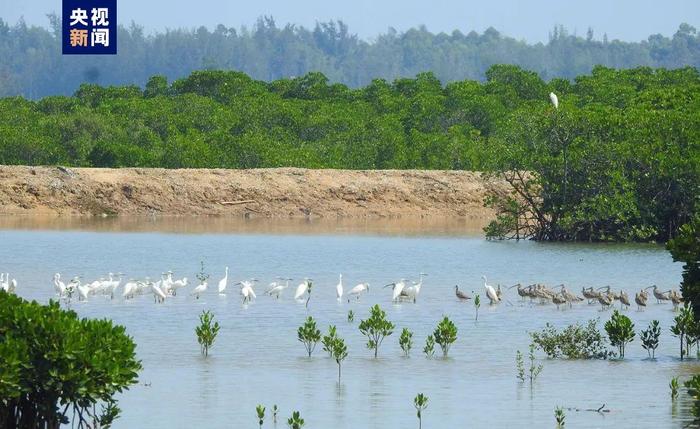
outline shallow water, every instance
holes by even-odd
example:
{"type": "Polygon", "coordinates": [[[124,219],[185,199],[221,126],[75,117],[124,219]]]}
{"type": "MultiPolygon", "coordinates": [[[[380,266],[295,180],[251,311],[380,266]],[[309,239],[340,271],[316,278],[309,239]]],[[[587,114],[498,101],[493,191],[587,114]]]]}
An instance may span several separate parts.
{"type": "Polygon", "coordinates": [[[257,301],[243,307],[235,287],[229,286],[229,295],[221,296],[212,290],[198,300],[183,293],[157,306],[149,295],[126,302],[93,296],[89,302],[71,304],[82,317],[108,317],[125,326],[138,345],[137,351],[143,365],[139,383],[119,398],[123,413],[114,428],[256,427],[255,404],[280,406],[279,429],[293,410],[300,410],[308,428],[366,428],[413,427],[417,424],[411,399],[420,391],[431,398],[424,416],[423,428],[490,427],[553,427],[555,406],[585,409],[606,405],[610,413],[566,411],[567,427],[682,427],[688,420],[688,404],[683,399],[672,405],[667,385],[671,377],[700,371],[697,360],[678,361],[677,340],[668,331],[674,315],[670,304],[650,304],[646,311],[626,310],[639,332],[653,319],[661,320],[662,335],[656,361],[647,360],[638,338],[628,347],[625,362],[541,360],[545,369],[532,387],[516,381],[514,358],[517,349],[526,352],[530,332],[550,322],[557,326],[598,317],[608,320],[611,311],[601,312],[598,305],[577,304],[571,309],[521,303],[514,289],[506,294],[509,301],[493,307],[484,302],[475,323],[473,304],[455,301],[453,285],[484,294],[480,275],[486,274],[491,284],[567,283],[573,291],[589,285],[625,288],[631,296],[638,288],[657,283],[664,290],[678,285],[681,269],[659,245],[572,245],[523,242],[488,242],[472,234],[436,237],[436,232],[380,235],[365,229],[358,236],[347,230],[310,231],[301,226],[295,231],[264,233],[260,230],[205,234],[27,230],[0,230],[0,268],[19,280],[18,295],[45,302],[53,296],[52,275],[59,270],[66,279],[78,274],[90,280],[118,270],[130,277],[156,276],[171,268],[177,277],[193,277],[204,259],[214,287],[223,274],[225,264],[231,268],[230,280],[261,278],[257,301]],[[305,357],[304,347],[296,338],[296,329],[307,315],[314,315],[322,329],[334,323],[350,347],[341,383],[337,384],[337,367],[319,347],[311,360],[305,357]],[[374,360],[356,326],[374,303],[380,303],[398,328],[381,346],[379,359],[374,360]],[[448,359],[426,359],[421,353],[425,339],[442,315],[450,315],[460,332],[448,359]],[[282,275],[296,278],[291,289],[306,275],[315,279],[309,310],[292,300],[293,290],[287,290],[279,301],[263,295],[264,285],[282,275]],[[208,359],[201,358],[193,330],[202,309],[212,309],[223,327],[208,359]],[[390,290],[380,286],[402,277],[415,278],[420,270],[428,274],[417,303],[390,304],[390,290]],[[351,303],[335,301],[335,286],[342,271],[346,290],[360,282],[370,282],[370,293],[351,303]],[[403,358],[397,340],[402,327],[415,331],[412,357],[403,358]],[[345,321],[348,309],[355,311],[355,323],[345,321]]]}

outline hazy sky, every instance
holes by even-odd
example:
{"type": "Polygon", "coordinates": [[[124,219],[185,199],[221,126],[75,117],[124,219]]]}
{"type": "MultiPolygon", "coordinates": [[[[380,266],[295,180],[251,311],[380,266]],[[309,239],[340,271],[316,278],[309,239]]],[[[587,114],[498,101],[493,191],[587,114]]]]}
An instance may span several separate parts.
{"type": "MultiPolygon", "coordinates": [[[[272,15],[280,25],[289,22],[311,27],[318,21],[341,19],[348,23],[350,30],[365,39],[370,39],[391,26],[400,31],[423,24],[433,32],[459,30],[465,33],[474,30],[481,32],[491,25],[507,35],[530,41],[546,41],[550,30],[554,25],[561,24],[583,36],[589,26],[593,28],[597,39],[607,32],[609,38],[636,41],[644,39],[651,34],[660,33],[668,36],[673,34],[682,21],[695,26],[700,26],[700,0],[428,0],[260,0],[248,1],[224,0],[117,0],[119,20],[122,25],[134,21],[145,26],[147,30],[206,25],[211,28],[220,23],[230,27],[253,24],[260,15],[272,15]]],[[[0,0],[0,17],[14,24],[22,15],[29,24],[47,25],[46,13],[61,10],[61,0],[0,0]]]]}

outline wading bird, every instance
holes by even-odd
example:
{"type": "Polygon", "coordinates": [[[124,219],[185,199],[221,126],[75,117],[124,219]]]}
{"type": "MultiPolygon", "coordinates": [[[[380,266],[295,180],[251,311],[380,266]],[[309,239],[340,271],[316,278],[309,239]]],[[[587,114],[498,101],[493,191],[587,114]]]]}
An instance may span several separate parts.
{"type": "Polygon", "coordinates": [[[500,299],[496,291],[492,286],[487,283],[487,277],[484,275],[482,275],[483,281],[484,279],[484,284],[485,292],[490,301],[490,304],[492,304],[500,302],[500,299]]]}
{"type": "Polygon", "coordinates": [[[671,299],[667,295],[670,291],[671,290],[664,292],[659,291],[657,286],[655,285],[654,285],[649,288],[653,288],[653,294],[656,299],[657,299],[657,303],[660,303],[662,301],[667,301],[671,299]]]}
{"type": "Polygon", "coordinates": [[[675,310],[677,310],[679,305],[683,302],[683,299],[681,295],[675,290],[670,290],[669,293],[669,298],[673,304],[674,311],[675,310]]]}
{"type": "Polygon", "coordinates": [[[273,282],[269,285],[272,287],[268,289],[265,293],[270,296],[274,296],[278,299],[280,294],[288,287],[289,283],[292,279],[288,279],[278,278],[281,280],[287,280],[284,284],[280,282],[273,282]]]}
{"type": "Polygon", "coordinates": [[[296,289],[294,297],[295,300],[300,300],[306,294],[309,289],[311,282],[312,279],[306,278],[305,278],[302,283],[299,284],[296,289]]]}
{"type": "Polygon", "coordinates": [[[635,296],[635,301],[638,306],[638,310],[641,310],[641,307],[645,307],[647,306],[647,302],[648,296],[645,290],[641,290],[641,291],[636,293],[635,296]]]}
{"type": "Polygon", "coordinates": [[[203,281],[193,289],[190,295],[194,295],[197,300],[201,294],[205,293],[208,287],[207,280],[203,281]]]}
{"type": "Polygon", "coordinates": [[[520,299],[523,300],[526,298],[531,298],[533,297],[532,292],[533,285],[528,286],[524,289],[520,283],[514,285],[509,287],[508,289],[517,288],[518,295],[522,298],[520,299]]]}
{"type": "Polygon", "coordinates": [[[427,274],[421,272],[419,275],[419,282],[413,282],[413,285],[409,287],[404,287],[404,288],[400,296],[404,298],[411,299],[415,303],[422,287],[423,281],[427,274]]]}
{"type": "Polygon", "coordinates": [[[344,292],[343,287],[342,278],[342,274],[343,273],[339,274],[339,281],[337,285],[336,286],[336,291],[337,301],[340,302],[342,298],[344,292]]]}
{"type": "Polygon", "coordinates": [[[249,280],[245,280],[238,283],[241,287],[240,294],[242,297],[242,301],[244,304],[249,302],[253,299],[256,299],[256,295],[253,289],[253,286],[258,280],[254,278],[249,280]]]}
{"type": "Polygon", "coordinates": [[[61,297],[65,294],[66,288],[65,284],[61,281],[60,282],[60,277],[61,277],[60,273],[56,273],[55,272],[53,281],[55,290],[58,296],[61,297]]]}
{"type": "Polygon", "coordinates": [[[600,303],[603,310],[610,307],[610,306],[614,301],[614,296],[610,291],[610,286],[606,286],[598,289],[598,290],[607,289],[607,293],[600,293],[597,299],[598,299],[599,304],[600,303]]]}
{"type": "Polygon", "coordinates": [[[401,279],[400,281],[388,284],[383,287],[385,288],[391,286],[393,291],[392,296],[392,301],[398,301],[400,298],[405,287],[405,279],[401,279]]]}
{"type": "Polygon", "coordinates": [[[369,283],[360,283],[351,289],[348,294],[348,302],[350,302],[350,296],[355,296],[358,301],[359,299],[361,294],[369,291],[369,283]]]}
{"type": "Polygon", "coordinates": [[[464,301],[462,300],[467,300],[471,299],[471,297],[465,293],[459,290],[459,286],[457,285],[455,285],[455,294],[458,299],[464,301]]]}
{"type": "Polygon", "coordinates": [[[218,286],[218,290],[219,294],[224,294],[227,287],[229,267],[227,265],[225,268],[225,276],[219,281],[218,286]]]}
{"type": "Polygon", "coordinates": [[[588,298],[588,302],[590,305],[593,301],[598,299],[600,295],[601,294],[595,291],[594,291],[592,286],[588,288],[583,287],[582,290],[582,294],[587,300],[588,298]]]}
{"type": "Polygon", "coordinates": [[[575,302],[583,301],[584,300],[573,293],[572,293],[566,288],[564,284],[562,284],[554,288],[561,288],[560,294],[566,299],[569,304],[570,309],[572,307],[572,303],[575,302]]]}
{"type": "Polygon", "coordinates": [[[623,290],[621,290],[619,296],[621,310],[622,309],[624,305],[625,307],[629,308],[630,304],[629,298],[627,293],[623,290]]]}

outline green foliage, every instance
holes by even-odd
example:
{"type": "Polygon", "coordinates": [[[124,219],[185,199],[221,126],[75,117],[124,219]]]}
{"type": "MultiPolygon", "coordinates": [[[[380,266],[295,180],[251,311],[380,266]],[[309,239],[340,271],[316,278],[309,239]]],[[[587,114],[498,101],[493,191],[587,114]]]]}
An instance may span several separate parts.
{"type": "Polygon", "coordinates": [[[360,332],[368,338],[367,348],[374,350],[374,357],[376,358],[378,354],[378,350],[385,337],[392,335],[395,325],[386,319],[386,313],[377,304],[370,308],[370,318],[360,321],[359,328],[360,332]]]}
{"type": "Polygon", "coordinates": [[[335,341],[337,337],[337,330],[335,325],[331,325],[328,330],[328,334],[322,337],[321,342],[323,346],[323,350],[329,353],[329,356],[332,356],[333,348],[335,341]]]}
{"type": "Polygon", "coordinates": [[[338,381],[340,384],[341,374],[341,364],[345,359],[348,356],[347,347],[343,338],[335,337],[333,340],[331,350],[331,356],[336,362],[338,366],[338,381]]]}
{"type": "Polygon", "coordinates": [[[669,384],[670,392],[672,400],[675,400],[678,395],[679,384],[678,381],[678,377],[673,377],[670,382],[669,384]]]}
{"type": "Polygon", "coordinates": [[[205,266],[204,261],[200,261],[200,270],[196,275],[196,277],[200,282],[202,284],[207,281],[210,276],[205,270],[205,266]]]}
{"type": "Polygon", "coordinates": [[[692,221],[682,226],[679,231],[677,237],[669,242],[667,246],[672,256],[674,261],[683,262],[683,279],[681,285],[681,290],[684,300],[692,306],[693,310],[696,314],[700,314],[700,214],[696,214],[692,221]]]}
{"type": "Polygon", "coordinates": [[[516,367],[517,373],[516,377],[522,382],[526,381],[525,380],[525,373],[524,362],[522,353],[518,350],[516,352],[516,367]]]}
{"type": "Polygon", "coordinates": [[[535,345],[531,343],[529,346],[529,356],[528,354],[529,360],[529,379],[531,384],[534,382],[542,370],[544,365],[540,364],[535,364],[536,360],[534,352],[535,352],[535,345]]]}
{"type": "Polygon", "coordinates": [[[558,428],[563,428],[565,425],[565,413],[563,408],[558,406],[557,406],[554,413],[558,428]]]}
{"type": "Polygon", "coordinates": [[[474,298],[475,316],[475,321],[479,320],[478,319],[478,313],[480,306],[481,301],[480,300],[480,295],[478,294],[476,294],[474,298]]]}
{"type": "Polygon", "coordinates": [[[434,338],[436,343],[439,344],[443,352],[443,356],[447,357],[449,350],[450,346],[457,340],[457,333],[458,331],[456,326],[446,315],[439,323],[433,333],[434,338]]]}
{"type": "Polygon", "coordinates": [[[401,334],[399,338],[399,344],[405,356],[409,356],[410,351],[412,347],[413,341],[412,342],[413,333],[407,328],[403,328],[401,334]]]}
{"type": "Polygon", "coordinates": [[[301,418],[300,414],[298,411],[294,411],[291,416],[292,417],[288,418],[287,423],[290,429],[302,429],[305,423],[303,418],[301,418]]]}
{"type": "Polygon", "coordinates": [[[202,355],[207,356],[209,350],[212,346],[220,329],[220,325],[214,321],[214,314],[207,310],[202,312],[200,315],[200,324],[195,329],[198,341],[200,345],[202,355]]]}
{"type": "Polygon", "coordinates": [[[655,359],[655,351],[659,344],[659,340],[661,332],[658,320],[652,320],[649,325],[647,329],[642,331],[640,339],[642,343],[642,347],[647,351],[650,358],[655,359]]]}
{"type": "Polygon", "coordinates": [[[617,310],[614,310],[610,320],[605,323],[604,327],[612,346],[618,348],[618,354],[621,359],[624,359],[625,347],[627,343],[632,342],[635,336],[634,325],[628,317],[622,314],[617,310]]]}
{"type": "Polygon", "coordinates": [[[256,407],[256,412],[258,420],[259,426],[261,429],[262,427],[264,422],[265,414],[265,410],[266,410],[264,406],[260,404],[259,403],[256,407]]]}
{"type": "Polygon", "coordinates": [[[431,358],[434,354],[434,350],[435,340],[433,335],[429,335],[426,340],[426,344],[423,350],[426,355],[426,357],[431,358]]]}
{"type": "Polygon", "coordinates": [[[422,412],[427,408],[429,399],[427,396],[420,392],[414,399],[414,406],[417,412],[417,417],[419,421],[419,429],[422,427],[422,412]]]}
{"type": "MultiPolygon", "coordinates": [[[[693,399],[693,404],[691,409],[692,413],[695,418],[694,423],[700,422],[700,375],[695,375],[684,383],[684,385],[687,389],[687,393],[693,399]]],[[[676,390],[677,388],[677,382],[676,384],[676,390]]]]}
{"type": "Polygon", "coordinates": [[[75,418],[71,423],[83,427],[92,426],[97,422],[108,428],[117,417],[120,411],[116,404],[115,395],[124,391],[137,381],[137,373],[141,368],[140,362],[136,360],[135,345],[122,326],[116,326],[109,320],[79,319],[75,312],[61,309],[58,303],[53,301],[46,305],[26,301],[12,294],[0,290],[0,399],[0,427],[57,427],[70,423],[68,416],[72,414],[75,418]],[[101,405],[102,413],[96,411],[97,405],[101,405]]]}
{"type": "Polygon", "coordinates": [[[674,319],[674,324],[670,329],[673,335],[679,338],[680,344],[680,355],[681,361],[688,354],[689,344],[689,338],[693,333],[696,327],[693,310],[689,305],[685,305],[679,312],[679,313],[674,319]]]}
{"type": "Polygon", "coordinates": [[[347,315],[347,319],[348,323],[352,323],[354,320],[354,314],[353,310],[349,310],[347,315]]]}
{"type": "Polygon", "coordinates": [[[298,340],[303,343],[307,352],[309,358],[312,354],[317,344],[321,339],[321,333],[319,329],[317,329],[315,320],[310,315],[305,321],[303,325],[298,328],[298,340]]]}
{"type": "Polygon", "coordinates": [[[547,322],[542,331],[530,333],[534,346],[541,350],[550,358],[587,359],[604,359],[611,355],[605,348],[603,336],[597,327],[597,319],[593,319],[588,321],[585,326],[578,324],[570,325],[560,332],[547,322]]]}

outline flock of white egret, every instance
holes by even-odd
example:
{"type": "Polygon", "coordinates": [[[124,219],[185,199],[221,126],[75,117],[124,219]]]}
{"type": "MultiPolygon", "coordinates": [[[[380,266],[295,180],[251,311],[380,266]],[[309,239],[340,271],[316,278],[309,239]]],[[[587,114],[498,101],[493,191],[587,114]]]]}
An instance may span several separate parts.
{"type": "MultiPolygon", "coordinates": [[[[105,277],[84,284],[79,276],[73,277],[67,284],[62,281],[60,272],[53,275],[53,283],[56,294],[59,298],[68,301],[76,298],[80,301],[87,301],[92,296],[103,296],[112,299],[119,296],[126,301],[139,296],[152,295],[155,302],[161,303],[168,299],[177,295],[179,290],[189,286],[188,278],[174,279],[172,270],[162,273],[159,280],[153,281],[147,277],[141,280],[131,279],[123,283],[123,273],[110,273],[105,277]]],[[[551,288],[543,284],[538,283],[525,286],[517,284],[504,289],[508,290],[516,288],[520,298],[543,304],[550,303],[570,306],[587,300],[589,304],[599,302],[604,310],[619,300],[621,308],[629,307],[631,303],[627,292],[623,290],[616,292],[609,286],[597,288],[582,286],[581,297],[572,292],[563,284],[551,288]]],[[[411,301],[416,302],[427,274],[420,273],[416,282],[403,278],[382,287],[392,289],[391,302],[411,301]]],[[[681,295],[676,289],[662,291],[654,285],[641,289],[635,293],[635,299],[638,309],[646,307],[650,288],[658,304],[663,301],[672,302],[675,309],[684,301],[681,295]]],[[[359,283],[346,292],[341,273],[335,289],[337,301],[354,299],[359,300],[362,295],[369,292],[370,284],[366,282],[359,283]]],[[[255,288],[259,281],[254,278],[234,282],[231,286],[238,286],[238,292],[243,303],[248,303],[257,298],[255,288]]],[[[500,304],[504,299],[504,291],[500,284],[495,286],[489,284],[486,275],[482,276],[485,296],[491,305],[500,304]]],[[[279,277],[269,284],[263,294],[279,299],[290,285],[292,278],[279,277]]],[[[293,300],[309,303],[314,279],[304,278],[294,291],[293,300]]],[[[0,289],[13,294],[17,288],[17,279],[10,279],[9,273],[0,273],[0,289]]],[[[210,291],[206,275],[188,294],[196,299],[210,291]]],[[[229,267],[225,267],[223,276],[217,284],[216,292],[221,295],[226,295],[229,291],[229,267]]],[[[455,296],[461,301],[471,300],[472,296],[455,286],[455,296]]]]}

